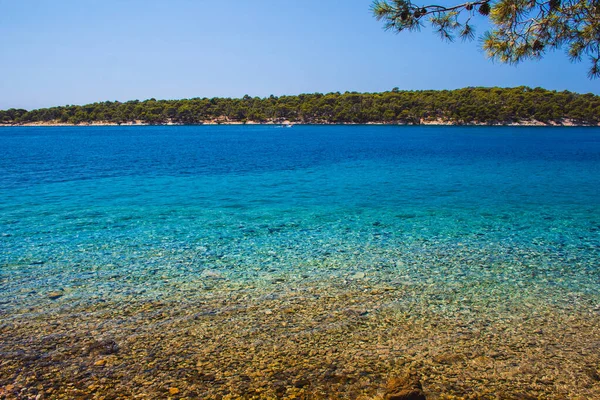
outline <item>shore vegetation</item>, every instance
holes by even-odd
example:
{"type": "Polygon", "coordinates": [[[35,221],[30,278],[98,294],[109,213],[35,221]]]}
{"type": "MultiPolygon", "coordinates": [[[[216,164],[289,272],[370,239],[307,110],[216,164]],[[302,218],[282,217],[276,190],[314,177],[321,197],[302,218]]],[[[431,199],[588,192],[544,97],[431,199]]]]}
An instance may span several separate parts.
{"type": "Polygon", "coordinates": [[[600,96],[592,94],[579,94],[567,91],[557,92],[539,88],[517,87],[513,88],[468,88],[453,90],[402,91],[397,89],[380,93],[339,92],[323,94],[319,93],[277,97],[272,95],[265,98],[245,96],[241,98],[196,98],[179,100],[109,101],[83,105],[70,105],[32,110],[14,109],[0,111],[0,124],[9,125],[48,124],[157,124],[256,123],[279,123],[284,121],[312,124],[346,123],[433,124],[473,124],[492,125],[529,124],[533,122],[540,124],[598,125],[600,121],[600,96]]]}

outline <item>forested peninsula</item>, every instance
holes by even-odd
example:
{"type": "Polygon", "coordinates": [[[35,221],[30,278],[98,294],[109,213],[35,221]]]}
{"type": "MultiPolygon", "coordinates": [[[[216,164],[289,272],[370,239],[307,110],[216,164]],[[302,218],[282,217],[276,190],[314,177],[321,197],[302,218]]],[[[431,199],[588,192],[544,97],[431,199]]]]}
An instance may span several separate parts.
{"type": "Polygon", "coordinates": [[[152,125],[171,124],[209,124],[280,123],[284,122],[314,124],[361,124],[374,123],[397,124],[514,125],[600,125],[600,95],[551,91],[540,88],[517,87],[513,88],[468,88],[453,90],[400,91],[396,88],[388,92],[376,93],[339,92],[324,94],[319,93],[277,97],[271,96],[264,98],[245,96],[241,98],[196,98],[180,100],[108,101],[79,106],[71,105],[33,110],[15,109],[0,111],[0,125],[61,125],[146,124],[152,125]]]}

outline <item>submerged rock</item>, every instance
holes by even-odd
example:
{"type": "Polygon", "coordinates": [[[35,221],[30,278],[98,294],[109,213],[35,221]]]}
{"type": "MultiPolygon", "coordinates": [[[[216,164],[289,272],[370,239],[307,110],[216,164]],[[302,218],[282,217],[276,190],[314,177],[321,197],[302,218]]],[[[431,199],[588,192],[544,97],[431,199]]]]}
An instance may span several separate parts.
{"type": "Polygon", "coordinates": [[[47,294],[47,297],[52,300],[55,300],[63,296],[64,294],[64,292],[62,291],[52,291],[47,294]]]}
{"type": "Polygon", "coordinates": [[[200,276],[203,278],[213,279],[218,280],[224,280],[225,278],[221,273],[214,270],[209,269],[205,269],[201,274],[200,276]]]}
{"type": "Polygon", "coordinates": [[[413,374],[409,373],[401,377],[395,377],[389,380],[386,386],[386,391],[385,400],[426,400],[426,397],[422,389],[422,386],[419,378],[413,374]]]}
{"type": "Polygon", "coordinates": [[[106,361],[105,359],[101,359],[97,361],[94,364],[94,366],[104,366],[106,365],[106,361]]]}
{"type": "Polygon", "coordinates": [[[396,393],[386,395],[385,399],[388,400],[426,400],[425,396],[421,390],[413,389],[409,389],[405,390],[402,390],[396,393]]]}
{"type": "Polygon", "coordinates": [[[107,339],[109,340],[94,341],[88,348],[88,353],[95,353],[103,355],[108,355],[115,354],[119,351],[119,347],[117,343],[113,340],[107,339]]]}
{"type": "Polygon", "coordinates": [[[357,280],[364,279],[366,276],[367,275],[363,272],[356,272],[352,277],[352,279],[357,280]]]}

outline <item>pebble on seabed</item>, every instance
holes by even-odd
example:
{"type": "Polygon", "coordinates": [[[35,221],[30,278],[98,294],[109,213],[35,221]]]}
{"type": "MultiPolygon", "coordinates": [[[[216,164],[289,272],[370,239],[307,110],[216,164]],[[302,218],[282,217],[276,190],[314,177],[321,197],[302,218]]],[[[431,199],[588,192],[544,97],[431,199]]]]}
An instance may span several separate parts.
{"type": "Polygon", "coordinates": [[[63,296],[64,294],[64,292],[60,291],[52,291],[47,294],[47,297],[52,300],[55,300],[63,296]]]}

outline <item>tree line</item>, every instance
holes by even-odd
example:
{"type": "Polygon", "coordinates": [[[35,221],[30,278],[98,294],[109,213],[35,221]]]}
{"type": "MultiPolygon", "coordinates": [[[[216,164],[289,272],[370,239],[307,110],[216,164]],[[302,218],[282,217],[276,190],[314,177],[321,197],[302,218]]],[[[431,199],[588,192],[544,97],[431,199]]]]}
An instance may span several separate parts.
{"type": "Polygon", "coordinates": [[[82,124],[100,122],[121,124],[135,121],[150,124],[200,124],[208,122],[281,122],[285,120],[304,123],[395,123],[418,124],[424,121],[441,121],[459,124],[479,123],[488,124],[504,124],[535,120],[547,123],[560,123],[567,119],[579,124],[600,124],[600,95],[551,91],[540,88],[517,87],[513,88],[467,88],[455,90],[445,90],[401,91],[395,88],[391,91],[379,93],[362,93],[352,92],[323,94],[319,93],[264,98],[245,96],[241,98],[196,98],[179,100],[109,101],[83,105],[70,105],[32,110],[14,109],[0,111],[0,124],[49,123],[82,124]]]}

